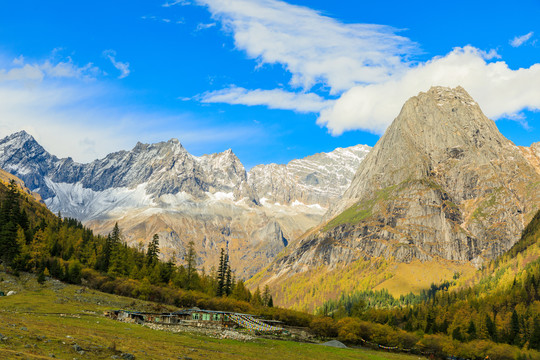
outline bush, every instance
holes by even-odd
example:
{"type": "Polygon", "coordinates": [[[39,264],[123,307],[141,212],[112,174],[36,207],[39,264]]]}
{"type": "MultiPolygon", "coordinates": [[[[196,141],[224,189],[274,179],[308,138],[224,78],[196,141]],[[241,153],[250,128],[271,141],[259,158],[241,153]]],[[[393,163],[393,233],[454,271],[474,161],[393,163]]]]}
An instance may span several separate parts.
{"type": "Polygon", "coordinates": [[[448,338],[444,336],[438,335],[425,335],[418,343],[418,345],[422,351],[437,356],[441,357],[444,353],[443,351],[443,347],[450,348],[452,345],[452,341],[448,338]]]}
{"type": "Polygon", "coordinates": [[[325,316],[319,316],[321,317],[316,317],[310,322],[310,327],[316,335],[323,338],[334,337],[338,336],[337,326],[335,322],[332,318],[325,316]]]}
{"type": "Polygon", "coordinates": [[[349,343],[356,344],[360,343],[365,329],[362,329],[362,322],[356,318],[346,317],[338,321],[337,325],[338,333],[338,338],[340,341],[349,343]]]}

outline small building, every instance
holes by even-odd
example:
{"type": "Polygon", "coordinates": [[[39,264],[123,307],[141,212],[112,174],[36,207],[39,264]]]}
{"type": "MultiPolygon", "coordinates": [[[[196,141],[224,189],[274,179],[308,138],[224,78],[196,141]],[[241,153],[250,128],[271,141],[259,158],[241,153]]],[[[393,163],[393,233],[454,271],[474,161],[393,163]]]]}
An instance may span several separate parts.
{"type": "Polygon", "coordinates": [[[252,315],[221,311],[205,310],[197,308],[185,309],[169,313],[155,313],[139,312],[124,310],[115,310],[103,312],[105,316],[121,321],[140,324],[149,323],[168,325],[185,325],[201,327],[236,328],[240,327],[249,330],[261,332],[282,332],[283,328],[277,326],[276,322],[257,319],[252,315]]]}
{"type": "Polygon", "coordinates": [[[208,310],[202,310],[198,308],[193,308],[191,309],[186,309],[171,313],[171,315],[175,316],[181,321],[185,322],[186,324],[205,327],[209,326],[232,327],[236,326],[235,322],[231,320],[229,312],[218,311],[208,310]]]}

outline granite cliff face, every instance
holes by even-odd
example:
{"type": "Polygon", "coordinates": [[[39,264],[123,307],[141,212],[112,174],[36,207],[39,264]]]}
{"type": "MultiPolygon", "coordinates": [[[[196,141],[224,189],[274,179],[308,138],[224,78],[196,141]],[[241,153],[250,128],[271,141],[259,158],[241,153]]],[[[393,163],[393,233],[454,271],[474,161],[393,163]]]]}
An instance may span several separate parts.
{"type": "Polygon", "coordinates": [[[155,144],[138,144],[130,151],[120,151],[86,164],[75,163],[71,158],[60,159],[50,154],[28,134],[23,131],[0,140],[0,166],[21,178],[30,189],[40,194],[50,209],[63,215],[76,218],[100,233],[108,233],[117,221],[129,243],[148,242],[156,232],[160,235],[162,252],[169,256],[175,251],[177,259],[183,257],[187,243],[193,239],[200,257],[199,264],[207,269],[218,263],[220,248],[229,248],[232,266],[239,277],[249,277],[266,265],[292,240],[319,223],[330,202],[340,196],[355,175],[353,171],[370,148],[361,146],[319,154],[284,165],[260,165],[248,173],[236,155],[231,151],[197,157],[188,153],[177,139],[155,144]]]}
{"type": "Polygon", "coordinates": [[[525,148],[519,148],[501,134],[493,121],[484,116],[478,104],[460,87],[454,89],[435,87],[408,100],[398,116],[361,164],[350,186],[341,199],[332,205],[326,214],[324,224],[299,241],[261,275],[261,282],[268,282],[275,285],[296,274],[322,267],[330,269],[349,265],[360,259],[382,258],[400,262],[447,260],[467,262],[477,265],[506,251],[519,239],[521,232],[540,204],[540,175],[538,144],[525,148]]]}

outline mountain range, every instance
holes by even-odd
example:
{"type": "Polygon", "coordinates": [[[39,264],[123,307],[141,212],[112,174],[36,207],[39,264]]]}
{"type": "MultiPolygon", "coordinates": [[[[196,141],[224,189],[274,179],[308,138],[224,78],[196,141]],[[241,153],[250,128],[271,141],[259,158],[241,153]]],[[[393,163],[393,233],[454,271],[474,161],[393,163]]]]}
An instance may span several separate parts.
{"type": "Polygon", "coordinates": [[[209,155],[193,156],[175,139],[155,144],[138,144],[130,151],[120,151],[86,164],[77,163],[70,158],[60,159],[50,154],[24,130],[0,140],[0,167],[22,179],[31,190],[39,194],[51,210],[80,220],[99,233],[106,234],[118,222],[128,243],[137,246],[150,240],[155,232],[159,234],[162,254],[183,259],[189,241],[194,241],[199,258],[198,265],[209,269],[217,264],[221,248],[227,248],[237,276],[247,278],[269,263],[289,242],[320,222],[329,205],[342,195],[349,185],[361,161],[370,150],[368,146],[360,145],[311,156],[282,165],[273,164],[256,166],[248,172],[231,150],[209,155]]]}

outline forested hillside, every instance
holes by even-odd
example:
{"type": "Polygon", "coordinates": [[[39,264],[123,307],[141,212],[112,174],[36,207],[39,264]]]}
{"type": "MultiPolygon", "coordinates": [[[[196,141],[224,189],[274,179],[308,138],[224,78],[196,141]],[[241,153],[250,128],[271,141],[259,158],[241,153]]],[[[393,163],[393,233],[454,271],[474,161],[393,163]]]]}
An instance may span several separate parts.
{"type": "Polygon", "coordinates": [[[273,300],[267,288],[262,291],[256,290],[252,295],[241,280],[236,281],[231,271],[227,254],[223,252],[219,263],[209,273],[196,269],[196,254],[191,244],[183,261],[177,261],[173,258],[166,262],[159,260],[159,238],[157,234],[146,249],[141,245],[136,248],[128,247],[122,238],[121,230],[116,226],[108,236],[97,236],[76,220],[54,215],[44,206],[22,191],[15,182],[0,183],[0,262],[4,269],[16,274],[24,271],[39,274],[39,278],[52,277],[70,283],[79,284],[83,283],[93,288],[107,292],[181,306],[200,306],[205,308],[254,312],[258,309],[271,308],[273,300]]]}
{"type": "MultiPolygon", "coordinates": [[[[366,291],[343,296],[339,299],[328,301],[318,310],[321,315],[331,316],[334,320],[357,319],[373,323],[383,324],[422,336],[421,342],[430,339],[430,345],[434,352],[441,354],[449,354],[473,357],[488,354],[486,349],[489,343],[502,343],[515,346],[514,350],[510,347],[497,347],[500,358],[516,359],[518,352],[515,348],[540,350],[540,211],[523,231],[522,237],[509,251],[489,263],[472,278],[462,280],[457,273],[453,281],[433,286],[417,295],[410,294],[396,299],[385,291],[366,291]]],[[[528,355],[533,358],[540,355],[535,352],[528,355]]]]}

